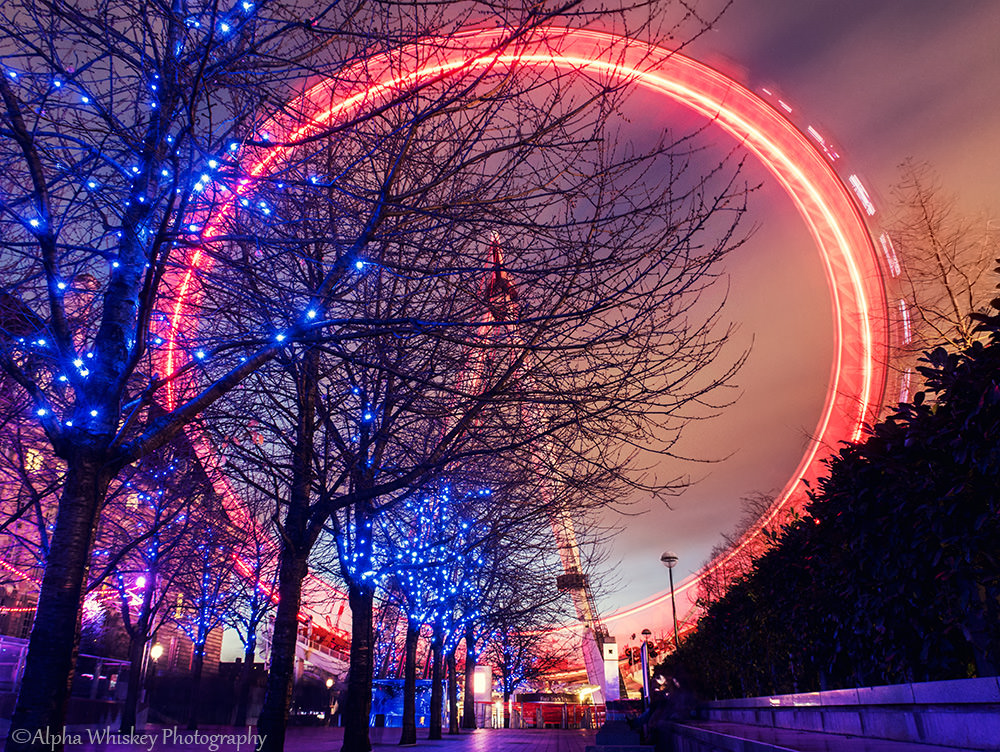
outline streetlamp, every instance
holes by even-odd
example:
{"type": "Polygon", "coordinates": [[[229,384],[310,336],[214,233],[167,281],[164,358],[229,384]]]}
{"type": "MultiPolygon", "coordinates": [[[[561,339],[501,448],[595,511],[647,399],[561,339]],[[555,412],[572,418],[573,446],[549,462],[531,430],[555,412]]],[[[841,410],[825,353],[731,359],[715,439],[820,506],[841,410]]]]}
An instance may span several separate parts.
{"type": "Polygon", "coordinates": [[[145,685],[145,694],[147,703],[151,705],[153,688],[156,682],[158,664],[158,660],[162,657],[164,650],[162,644],[156,643],[150,648],[149,653],[150,662],[147,666],[147,671],[145,685]]]}
{"type": "Polygon", "coordinates": [[[334,700],[333,693],[334,680],[332,677],[328,677],[325,682],[325,686],[327,690],[327,707],[328,713],[326,719],[326,726],[333,726],[334,710],[334,700]]]}
{"type": "Polygon", "coordinates": [[[672,570],[678,561],[678,556],[673,551],[665,551],[660,558],[661,563],[668,569],[673,617],[674,633],[675,650],[679,649],[679,641],[674,586],[672,570]]]}
{"type": "Polygon", "coordinates": [[[649,650],[648,643],[651,632],[648,628],[641,631],[643,641],[641,647],[641,663],[643,686],[644,705],[647,709],[651,703],[649,676],[649,650]]]}

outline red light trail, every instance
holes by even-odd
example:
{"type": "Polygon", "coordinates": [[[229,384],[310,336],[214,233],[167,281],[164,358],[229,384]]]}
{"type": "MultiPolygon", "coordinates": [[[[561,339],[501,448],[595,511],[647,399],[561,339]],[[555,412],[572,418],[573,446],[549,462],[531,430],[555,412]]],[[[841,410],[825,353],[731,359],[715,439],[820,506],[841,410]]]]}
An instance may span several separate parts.
{"type": "MultiPolygon", "coordinates": [[[[288,112],[312,113],[307,121],[275,122],[272,132],[289,134],[248,170],[248,178],[233,193],[234,200],[296,148],[296,142],[323,131],[364,105],[389,102],[394,92],[405,92],[443,78],[473,75],[498,66],[575,71],[654,91],[710,119],[758,158],[784,189],[806,223],[824,265],[830,293],[834,325],[833,362],[823,410],[804,454],[768,516],[750,531],[731,556],[750,544],[771,519],[806,502],[803,481],[818,478],[830,447],[860,439],[864,424],[875,419],[880,409],[887,375],[890,315],[880,261],[863,216],[849,191],[830,163],[832,157],[763,99],[718,71],[675,52],[608,33],[545,27],[516,42],[516,53],[501,46],[506,33],[503,29],[476,30],[444,40],[431,39],[376,57],[340,80],[355,80],[363,69],[370,86],[349,90],[337,82],[323,80],[290,105],[288,112]],[[412,70],[408,61],[422,61],[412,70]]],[[[187,306],[198,291],[194,280],[208,256],[195,249],[172,302],[164,356],[164,372],[171,375],[187,357],[176,342],[187,306]]],[[[625,621],[644,614],[643,624],[667,622],[663,608],[668,592],[604,618],[619,633],[627,632],[625,621]]],[[[679,583],[675,593],[693,604],[700,572],[679,583]]],[[[207,222],[202,237],[212,238],[222,219],[220,215],[207,222]]],[[[168,407],[174,407],[174,391],[169,392],[168,407]]],[[[711,571],[723,563],[716,560],[704,571],[711,571]]]]}

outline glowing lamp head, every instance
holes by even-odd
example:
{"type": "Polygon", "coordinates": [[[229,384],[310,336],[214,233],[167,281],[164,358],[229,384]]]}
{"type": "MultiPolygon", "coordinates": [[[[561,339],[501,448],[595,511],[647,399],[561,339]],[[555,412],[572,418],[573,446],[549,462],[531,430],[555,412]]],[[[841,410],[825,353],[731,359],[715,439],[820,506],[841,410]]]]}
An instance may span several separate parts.
{"type": "Polygon", "coordinates": [[[161,644],[158,643],[153,645],[150,651],[150,656],[153,661],[157,661],[163,655],[164,649],[161,644]]]}

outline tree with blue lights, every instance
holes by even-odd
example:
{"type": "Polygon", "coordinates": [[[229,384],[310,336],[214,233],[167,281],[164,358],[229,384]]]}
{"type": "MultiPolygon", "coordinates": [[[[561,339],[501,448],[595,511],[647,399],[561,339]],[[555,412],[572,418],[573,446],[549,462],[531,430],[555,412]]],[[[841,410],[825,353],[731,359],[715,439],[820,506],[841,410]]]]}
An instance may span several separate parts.
{"type": "Polygon", "coordinates": [[[217,523],[213,489],[193,454],[191,447],[176,441],[167,451],[147,458],[124,471],[118,484],[109,492],[107,513],[103,517],[93,553],[91,591],[106,583],[115,594],[122,623],[129,640],[128,654],[130,667],[121,718],[122,734],[135,731],[139,696],[145,676],[145,659],[148,645],[161,625],[171,616],[167,607],[177,595],[178,577],[183,578],[193,561],[193,540],[203,536],[207,528],[217,523]]]}
{"type": "Polygon", "coordinates": [[[235,584],[236,572],[234,555],[237,548],[237,534],[220,515],[210,524],[204,526],[193,543],[193,550],[186,573],[180,577],[173,617],[175,622],[192,642],[193,654],[190,683],[188,688],[189,698],[187,728],[192,731],[198,727],[199,696],[204,664],[206,643],[211,632],[224,626],[227,616],[233,605],[237,588],[235,584]]]}

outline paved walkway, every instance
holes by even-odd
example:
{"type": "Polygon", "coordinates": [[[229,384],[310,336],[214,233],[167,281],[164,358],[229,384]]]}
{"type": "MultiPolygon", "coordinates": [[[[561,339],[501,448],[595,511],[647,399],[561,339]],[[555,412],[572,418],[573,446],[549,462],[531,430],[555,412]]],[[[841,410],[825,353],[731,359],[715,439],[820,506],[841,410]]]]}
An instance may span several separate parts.
{"type": "MultiPolygon", "coordinates": [[[[247,739],[226,738],[241,734],[246,738],[247,730],[228,727],[208,727],[192,733],[182,729],[150,729],[144,732],[145,739],[127,740],[114,736],[108,737],[105,729],[85,728],[70,728],[64,741],[66,752],[218,752],[254,752],[255,742],[247,739]]],[[[457,736],[445,735],[441,741],[426,740],[427,729],[418,729],[418,742],[414,750],[446,750],[450,752],[584,752],[586,745],[593,744],[595,732],[578,730],[523,730],[487,729],[465,732],[457,736]]],[[[343,728],[300,728],[289,728],[285,746],[286,752],[340,752],[343,735],[343,728]]],[[[371,729],[371,739],[375,750],[402,750],[398,745],[400,730],[396,728],[371,729]]],[[[38,749],[48,749],[51,744],[39,739],[38,749]]]]}

